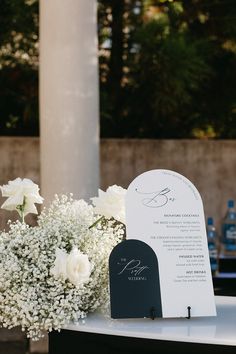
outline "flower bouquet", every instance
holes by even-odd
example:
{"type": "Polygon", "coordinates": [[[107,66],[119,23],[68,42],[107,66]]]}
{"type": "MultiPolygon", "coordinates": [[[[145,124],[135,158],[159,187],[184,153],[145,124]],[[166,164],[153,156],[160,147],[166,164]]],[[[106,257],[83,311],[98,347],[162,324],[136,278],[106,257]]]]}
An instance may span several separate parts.
{"type": "Polygon", "coordinates": [[[125,233],[124,216],[124,199],[126,190],[115,185],[108,188],[106,192],[99,190],[99,196],[92,199],[93,206],[82,200],[75,200],[72,195],[55,196],[55,198],[49,207],[44,209],[38,217],[37,226],[31,227],[24,222],[25,216],[29,213],[38,213],[34,203],[42,203],[43,199],[39,194],[39,187],[28,179],[19,178],[1,187],[2,195],[8,198],[1,207],[10,210],[18,210],[21,220],[13,223],[9,220],[9,232],[4,231],[0,233],[0,326],[10,328],[18,326],[27,331],[27,336],[33,339],[39,339],[45,331],[59,330],[68,323],[83,318],[90,312],[106,304],[109,299],[108,282],[108,259],[111,251],[116,244],[121,241],[125,233]]]}

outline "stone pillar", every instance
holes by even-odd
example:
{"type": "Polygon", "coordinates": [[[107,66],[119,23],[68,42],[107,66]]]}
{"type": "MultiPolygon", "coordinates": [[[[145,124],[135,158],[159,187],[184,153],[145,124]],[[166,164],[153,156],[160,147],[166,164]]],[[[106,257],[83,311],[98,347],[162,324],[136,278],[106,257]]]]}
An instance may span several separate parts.
{"type": "Polygon", "coordinates": [[[98,70],[97,47],[97,11],[96,0],[40,0],[40,119],[41,184],[42,194],[47,201],[51,200],[55,194],[72,192],[76,198],[83,198],[87,199],[97,194],[97,189],[99,185],[99,124],[98,101],[98,70]]]}

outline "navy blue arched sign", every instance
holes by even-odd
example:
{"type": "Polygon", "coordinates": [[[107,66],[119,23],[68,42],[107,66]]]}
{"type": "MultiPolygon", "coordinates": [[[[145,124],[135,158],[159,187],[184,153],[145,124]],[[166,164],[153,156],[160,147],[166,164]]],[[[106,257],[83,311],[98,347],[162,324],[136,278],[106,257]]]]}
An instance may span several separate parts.
{"type": "Polygon", "coordinates": [[[148,317],[152,318],[157,317],[162,317],[162,312],[160,286],[159,276],[158,261],[155,253],[149,245],[142,241],[131,239],[122,242],[115,247],[111,253],[109,260],[110,288],[111,314],[111,318],[141,318],[148,317]]]}

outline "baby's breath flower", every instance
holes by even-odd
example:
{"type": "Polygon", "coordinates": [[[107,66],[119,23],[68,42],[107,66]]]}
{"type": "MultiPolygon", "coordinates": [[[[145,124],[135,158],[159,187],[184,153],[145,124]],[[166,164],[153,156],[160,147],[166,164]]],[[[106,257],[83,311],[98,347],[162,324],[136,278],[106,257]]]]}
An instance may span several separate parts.
{"type": "MultiPolygon", "coordinates": [[[[74,200],[72,196],[56,196],[50,207],[43,210],[38,219],[38,226],[30,227],[20,222],[10,223],[10,231],[0,233],[0,322],[1,326],[9,328],[20,326],[27,331],[27,336],[34,339],[39,339],[44,331],[59,330],[68,323],[79,318],[84,318],[88,312],[93,311],[108,302],[108,258],[112,249],[122,238],[124,231],[124,226],[114,221],[110,220],[104,229],[98,223],[97,227],[89,228],[97,219],[93,207],[82,200],[74,200]],[[57,276],[51,271],[55,265],[57,249],[63,250],[64,254],[72,254],[75,249],[81,254],[86,255],[91,266],[90,271],[86,273],[86,281],[74,281],[74,276],[57,276]]],[[[78,273],[76,280],[81,279],[78,273]]]]}

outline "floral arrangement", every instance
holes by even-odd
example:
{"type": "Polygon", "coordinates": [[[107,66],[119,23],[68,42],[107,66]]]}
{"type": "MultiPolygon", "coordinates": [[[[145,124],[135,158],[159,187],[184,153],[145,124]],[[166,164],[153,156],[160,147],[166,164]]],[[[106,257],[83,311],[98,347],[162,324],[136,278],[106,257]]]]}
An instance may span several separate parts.
{"type": "Polygon", "coordinates": [[[44,331],[59,330],[68,323],[83,318],[90,312],[106,304],[109,298],[108,283],[108,258],[113,247],[123,239],[125,230],[124,219],[124,199],[126,190],[116,185],[108,188],[106,192],[99,190],[99,196],[92,199],[93,205],[89,205],[83,200],[75,200],[72,195],[55,196],[54,200],[49,207],[44,209],[38,217],[37,226],[31,227],[25,223],[24,218],[27,213],[38,213],[34,203],[42,203],[43,199],[39,194],[39,187],[30,180],[18,178],[1,187],[2,195],[8,198],[1,207],[10,210],[17,210],[22,220],[15,222],[9,222],[9,232],[4,231],[0,233],[0,325],[9,328],[20,326],[27,331],[27,336],[34,339],[40,338],[44,331]]]}

